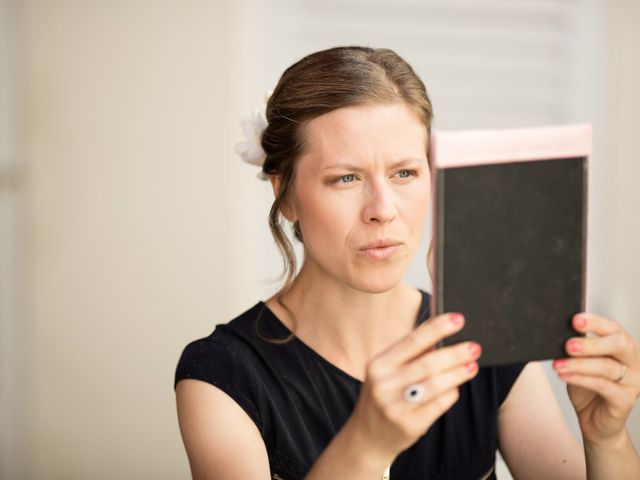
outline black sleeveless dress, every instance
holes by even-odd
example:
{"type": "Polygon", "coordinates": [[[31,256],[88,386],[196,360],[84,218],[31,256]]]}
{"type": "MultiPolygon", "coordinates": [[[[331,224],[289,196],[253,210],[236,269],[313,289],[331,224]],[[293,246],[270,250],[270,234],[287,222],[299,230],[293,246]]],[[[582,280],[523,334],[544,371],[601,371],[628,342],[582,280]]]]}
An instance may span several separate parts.
{"type": "MultiPolygon", "coordinates": [[[[182,379],[198,379],[216,386],[233,398],[255,422],[265,442],[273,479],[289,480],[302,479],[325,448],[349,417],[357,401],[362,382],[330,363],[296,337],[286,344],[278,345],[265,341],[261,337],[284,339],[291,333],[262,301],[227,324],[218,325],[210,336],[192,342],[184,349],[176,370],[174,387],[182,379]]],[[[525,365],[524,364],[481,368],[477,376],[460,387],[460,398],[452,408],[433,424],[429,431],[413,445],[398,456],[391,467],[391,480],[466,479],[495,478],[493,470],[498,442],[497,427],[497,410],[525,365]]],[[[422,292],[423,298],[421,312],[416,323],[424,322],[429,316],[429,294],[422,292]]]]}

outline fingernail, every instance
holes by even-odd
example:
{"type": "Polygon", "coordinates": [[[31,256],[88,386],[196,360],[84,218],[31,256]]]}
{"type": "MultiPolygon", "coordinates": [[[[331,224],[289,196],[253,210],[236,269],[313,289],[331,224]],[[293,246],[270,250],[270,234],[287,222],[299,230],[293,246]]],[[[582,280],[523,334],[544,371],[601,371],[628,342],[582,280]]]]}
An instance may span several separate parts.
{"type": "Polygon", "coordinates": [[[461,325],[463,321],[463,317],[462,314],[455,312],[457,313],[453,313],[449,316],[449,320],[453,325],[457,326],[461,325]]]}
{"type": "Polygon", "coordinates": [[[471,355],[471,356],[475,357],[479,356],[481,352],[481,345],[475,342],[471,342],[468,346],[468,350],[471,355]]]}
{"type": "Polygon", "coordinates": [[[577,341],[569,341],[568,345],[567,343],[567,348],[570,352],[575,353],[581,352],[583,350],[583,346],[581,342],[577,341]]]}
{"type": "Polygon", "coordinates": [[[553,363],[553,367],[558,370],[561,370],[566,368],[568,363],[569,362],[565,359],[556,359],[553,363]]]}
{"type": "Polygon", "coordinates": [[[575,328],[579,329],[583,329],[585,328],[587,324],[587,320],[583,317],[579,316],[575,317],[574,318],[574,324],[575,328]]]}
{"type": "Polygon", "coordinates": [[[477,362],[473,361],[474,362],[470,362],[465,365],[466,370],[470,373],[475,371],[476,369],[477,371],[478,366],[477,362]]]}

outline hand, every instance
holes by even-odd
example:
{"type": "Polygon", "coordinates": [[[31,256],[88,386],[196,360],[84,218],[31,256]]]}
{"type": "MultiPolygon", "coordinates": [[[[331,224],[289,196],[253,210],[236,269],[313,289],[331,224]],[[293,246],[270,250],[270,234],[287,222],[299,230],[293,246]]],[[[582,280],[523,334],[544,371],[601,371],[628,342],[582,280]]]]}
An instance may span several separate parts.
{"type": "Polygon", "coordinates": [[[570,338],[564,347],[571,358],[555,360],[553,366],[560,378],[566,381],[570,399],[576,411],[584,440],[593,443],[601,443],[617,438],[624,433],[626,421],[640,393],[640,355],[638,345],[618,323],[610,319],[587,313],[580,313],[573,317],[573,326],[578,332],[595,334],[593,336],[570,338]]]}
{"type": "Polygon", "coordinates": [[[430,428],[432,424],[456,402],[459,396],[458,387],[475,376],[478,371],[477,359],[482,351],[479,344],[472,342],[465,342],[442,348],[434,349],[440,340],[462,329],[465,317],[456,313],[439,315],[427,321],[370,361],[367,367],[366,378],[352,416],[349,421],[369,447],[390,460],[411,445],[430,428]],[[424,396],[420,402],[414,404],[405,398],[405,389],[414,383],[424,386],[424,396]]]}

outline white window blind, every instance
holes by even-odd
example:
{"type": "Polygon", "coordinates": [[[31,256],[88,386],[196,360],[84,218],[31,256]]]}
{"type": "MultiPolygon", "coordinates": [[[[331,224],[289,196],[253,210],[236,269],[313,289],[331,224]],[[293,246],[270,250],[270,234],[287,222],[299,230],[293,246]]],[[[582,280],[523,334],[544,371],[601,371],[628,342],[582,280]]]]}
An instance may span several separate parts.
{"type": "Polygon", "coordinates": [[[574,98],[585,90],[585,71],[592,70],[584,62],[595,32],[588,27],[597,13],[596,2],[563,0],[548,1],[506,0],[428,1],[400,0],[393,2],[354,0],[348,1],[322,0],[291,1],[280,0],[270,3],[259,25],[263,30],[261,50],[269,80],[274,83],[284,68],[307,53],[332,46],[355,44],[392,48],[411,63],[425,82],[434,104],[437,128],[485,128],[572,122],[580,113],[575,107],[581,103],[574,98]]]}

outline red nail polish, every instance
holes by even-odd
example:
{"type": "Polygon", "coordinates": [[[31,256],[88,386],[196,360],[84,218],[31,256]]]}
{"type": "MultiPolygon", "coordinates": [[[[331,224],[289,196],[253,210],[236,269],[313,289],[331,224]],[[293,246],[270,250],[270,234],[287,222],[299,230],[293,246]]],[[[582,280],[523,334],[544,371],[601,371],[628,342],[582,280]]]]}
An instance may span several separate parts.
{"type": "Polygon", "coordinates": [[[583,329],[585,328],[587,324],[587,320],[583,317],[582,317],[579,316],[574,318],[574,326],[578,329],[583,329]]]}
{"type": "Polygon", "coordinates": [[[471,355],[475,357],[480,355],[481,351],[481,347],[478,343],[472,342],[468,345],[468,350],[471,355]]]}
{"type": "Polygon", "coordinates": [[[570,341],[567,346],[568,350],[573,353],[577,353],[582,351],[583,350],[583,346],[581,342],[577,341],[570,341]]]}
{"type": "Polygon", "coordinates": [[[449,320],[453,325],[457,326],[461,325],[463,320],[463,316],[459,313],[453,313],[449,316],[449,320]]]}
{"type": "Polygon", "coordinates": [[[565,359],[556,359],[553,363],[554,368],[560,370],[561,370],[567,367],[568,361],[565,359]]]}

